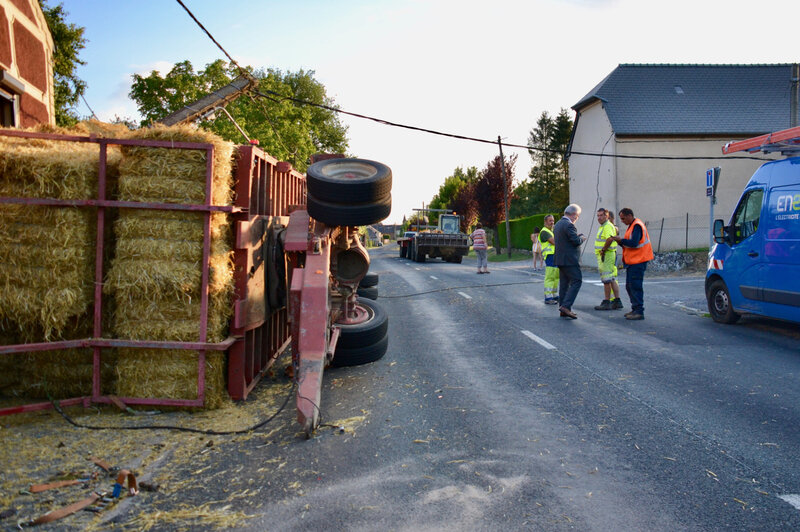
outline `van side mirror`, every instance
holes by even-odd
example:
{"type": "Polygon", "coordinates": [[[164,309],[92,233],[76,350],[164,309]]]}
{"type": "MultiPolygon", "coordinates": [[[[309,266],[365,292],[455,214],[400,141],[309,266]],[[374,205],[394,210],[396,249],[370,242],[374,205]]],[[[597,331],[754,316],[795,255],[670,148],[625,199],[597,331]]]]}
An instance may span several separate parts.
{"type": "Polygon", "coordinates": [[[720,219],[715,219],[713,227],[713,238],[714,242],[719,243],[726,243],[726,238],[724,230],[724,222],[720,219]]]}

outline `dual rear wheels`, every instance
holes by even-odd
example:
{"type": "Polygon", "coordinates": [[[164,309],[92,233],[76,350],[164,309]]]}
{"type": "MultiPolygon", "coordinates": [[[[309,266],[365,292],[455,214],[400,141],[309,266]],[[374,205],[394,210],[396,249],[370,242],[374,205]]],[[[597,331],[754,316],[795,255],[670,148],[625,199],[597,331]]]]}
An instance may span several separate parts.
{"type": "Polygon", "coordinates": [[[388,347],[388,315],[381,305],[371,299],[359,298],[357,304],[360,310],[365,312],[365,318],[362,322],[354,324],[336,324],[340,329],[340,334],[333,359],[331,364],[335,367],[355,366],[376,361],[384,356],[388,347]]]}
{"type": "Polygon", "coordinates": [[[348,159],[330,159],[318,162],[310,166],[307,171],[307,209],[310,216],[326,225],[337,226],[361,226],[380,222],[388,216],[391,210],[391,196],[392,176],[390,168],[381,163],[362,159],[346,158],[348,159]]]}

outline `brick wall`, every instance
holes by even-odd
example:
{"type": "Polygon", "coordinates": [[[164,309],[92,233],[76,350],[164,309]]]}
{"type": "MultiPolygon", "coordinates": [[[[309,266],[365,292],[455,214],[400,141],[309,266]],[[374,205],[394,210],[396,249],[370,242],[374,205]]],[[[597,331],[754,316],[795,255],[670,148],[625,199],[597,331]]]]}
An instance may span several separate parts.
{"type": "Polygon", "coordinates": [[[52,55],[53,43],[43,14],[37,0],[0,0],[0,66],[4,76],[17,81],[13,86],[0,84],[0,90],[17,98],[17,126],[22,127],[30,127],[40,123],[54,123],[52,55]],[[24,87],[22,94],[18,93],[20,86],[24,87]]]}

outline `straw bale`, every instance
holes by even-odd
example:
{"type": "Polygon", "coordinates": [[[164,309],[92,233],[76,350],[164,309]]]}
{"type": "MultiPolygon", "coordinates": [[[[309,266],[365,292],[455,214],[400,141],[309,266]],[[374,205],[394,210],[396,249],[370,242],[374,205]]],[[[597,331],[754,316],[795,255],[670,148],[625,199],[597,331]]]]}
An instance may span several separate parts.
{"type": "MultiPolygon", "coordinates": [[[[197,374],[199,353],[195,351],[150,349],[136,349],[120,348],[117,364],[117,394],[124,397],[129,396],[180,399],[195,399],[197,395],[197,374]]],[[[218,408],[224,404],[227,397],[225,357],[224,353],[207,351],[206,356],[205,385],[205,408],[218,408]]]]}
{"type": "MultiPolygon", "coordinates": [[[[4,229],[0,237],[0,318],[13,321],[19,330],[30,332],[22,341],[41,341],[70,335],[66,329],[71,319],[88,311],[93,302],[96,229],[96,212],[95,208],[51,207],[2,204],[0,208],[0,226],[4,229]]],[[[96,144],[37,139],[28,139],[0,136],[0,196],[65,199],[92,199],[97,195],[99,148],[96,144]]],[[[121,156],[118,149],[109,149],[107,172],[113,183],[121,156]]],[[[74,130],[50,127],[38,127],[39,131],[75,134],[74,130]]]]}
{"type": "MultiPolygon", "coordinates": [[[[205,203],[205,187],[206,151],[192,150],[125,146],[121,148],[124,156],[122,171],[129,179],[125,180],[125,193],[121,193],[121,198],[128,196],[135,201],[161,201],[169,203],[185,203],[188,196],[191,203],[205,203]],[[173,182],[178,190],[170,191],[163,197],[154,195],[166,181],[173,182]],[[187,188],[186,180],[202,184],[202,190],[194,185],[187,188]]],[[[214,148],[214,157],[212,189],[212,203],[218,205],[230,205],[232,200],[232,166],[233,144],[225,140],[211,132],[186,125],[170,127],[159,125],[152,128],[145,128],[132,132],[130,137],[136,139],[155,140],[212,144],[214,148]]]]}
{"type": "MultiPolygon", "coordinates": [[[[115,224],[116,253],[104,283],[104,290],[114,296],[116,307],[113,320],[113,331],[118,338],[187,342],[199,340],[204,213],[185,211],[163,211],[147,209],[121,209],[115,224]]],[[[119,198],[125,201],[194,204],[206,204],[206,151],[195,150],[124,146],[120,165],[119,198]]],[[[197,395],[197,352],[182,350],[156,350],[120,348],[117,369],[117,393],[122,396],[192,399],[197,395]]],[[[211,217],[209,272],[209,296],[207,341],[217,342],[225,339],[232,310],[233,276],[231,232],[227,215],[215,212],[211,217]]],[[[232,145],[211,133],[188,126],[158,127],[134,131],[130,138],[213,144],[214,148],[212,203],[218,205],[230,205],[232,200],[232,145]]],[[[225,396],[225,354],[207,351],[206,386],[206,408],[220,407],[225,396]]]]}

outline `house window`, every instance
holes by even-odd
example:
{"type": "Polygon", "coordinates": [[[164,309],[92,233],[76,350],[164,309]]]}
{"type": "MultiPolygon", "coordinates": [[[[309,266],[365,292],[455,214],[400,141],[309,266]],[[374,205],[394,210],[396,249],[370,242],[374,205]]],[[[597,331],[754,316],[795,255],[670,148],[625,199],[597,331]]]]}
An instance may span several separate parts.
{"type": "Polygon", "coordinates": [[[5,127],[14,127],[18,125],[19,117],[19,96],[25,92],[25,85],[21,82],[9,74],[6,70],[0,69],[0,126],[5,127]]]}
{"type": "Polygon", "coordinates": [[[15,99],[14,95],[8,93],[0,89],[0,127],[16,127],[15,99]]]}

